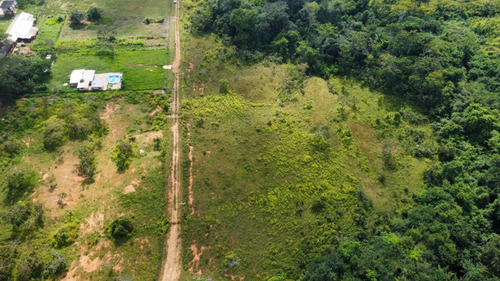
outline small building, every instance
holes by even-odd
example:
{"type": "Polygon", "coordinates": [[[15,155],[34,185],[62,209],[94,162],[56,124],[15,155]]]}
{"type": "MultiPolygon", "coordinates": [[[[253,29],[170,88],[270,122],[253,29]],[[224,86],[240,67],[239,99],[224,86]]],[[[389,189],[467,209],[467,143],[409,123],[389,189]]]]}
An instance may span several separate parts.
{"type": "Polygon", "coordinates": [[[108,73],[96,74],[94,70],[77,69],[73,70],[70,76],[70,85],[76,87],[81,91],[87,91],[94,90],[96,91],[117,90],[121,89],[122,85],[122,81],[123,73],[108,73]]]}
{"type": "Polygon", "coordinates": [[[7,39],[0,42],[0,58],[6,57],[7,56],[11,54],[15,48],[16,44],[16,43],[7,39]]]}
{"type": "Polygon", "coordinates": [[[34,16],[28,13],[22,12],[21,14],[17,15],[6,31],[10,40],[14,42],[21,41],[29,41],[33,40],[36,36],[38,32],[38,28],[34,26],[36,20],[34,16]]]}
{"type": "Polygon", "coordinates": [[[18,9],[18,6],[16,1],[9,1],[5,0],[7,1],[2,1],[0,4],[0,17],[8,16],[12,16],[15,15],[18,9]]]}

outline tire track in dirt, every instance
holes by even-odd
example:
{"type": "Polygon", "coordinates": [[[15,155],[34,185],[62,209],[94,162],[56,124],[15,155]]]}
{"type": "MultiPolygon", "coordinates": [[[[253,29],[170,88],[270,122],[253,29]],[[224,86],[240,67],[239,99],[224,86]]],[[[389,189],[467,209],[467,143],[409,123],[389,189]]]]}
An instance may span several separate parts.
{"type": "Polygon", "coordinates": [[[168,191],[168,211],[170,215],[170,219],[171,225],[167,234],[166,247],[166,258],[163,264],[162,270],[159,281],[178,281],[181,273],[181,241],[180,237],[181,229],[179,222],[180,211],[179,204],[181,188],[180,150],[179,141],[179,122],[180,100],[179,74],[181,56],[179,24],[180,8],[180,1],[176,1],[175,8],[174,26],[175,38],[174,42],[175,48],[175,57],[172,65],[172,69],[174,74],[174,84],[171,108],[173,123],[171,127],[172,139],[172,149],[171,170],[168,191]]]}

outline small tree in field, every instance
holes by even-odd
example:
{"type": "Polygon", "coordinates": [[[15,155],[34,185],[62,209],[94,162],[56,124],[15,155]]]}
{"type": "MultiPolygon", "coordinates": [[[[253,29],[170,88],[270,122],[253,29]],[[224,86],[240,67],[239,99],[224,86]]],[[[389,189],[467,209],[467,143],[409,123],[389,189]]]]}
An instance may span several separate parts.
{"type": "Polygon", "coordinates": [[[121,239],[129,237],[134,228],[131,221],[127,218],[125,218],[121,217],[112,222],[106,229],[106,232],[109,237],[116,239],[121,239]]]}
{"type": "Polygon", "coordinates": [[[97,172],[97,164],[95,154],[95,145],[91,142],[84,142],[82,146],[77,150],[77,154],[80,161],[78,168],[81,174],[84,175],[89,182],[93,182],[95,176],[97,172]]]}
{"type": "Polygon", "coordinates": [[[89,21],[93,21],[98,20],[102,18],[102,10],[96,7],[90,7],[87,12],[87,18],[89,21]]]}
{"type": "Polygon", "coordinates": [[[84,14],[80,11],[79,10],[75,10],[71,13],[70,20],[72,24],[74,24],[78,25],[82,23],[80,22],[85,18],[84,14]]]}
{"type": "Polygon", "coordinates": [[[129,166],[131,162],[131,158],[134,154],[133,147],[132,143],[128,140],[127,139],[123,139],[119,141],[119,143],[114,147],[113,152],[112,159],[115,163],[117,166],[118,171],[121,172],[125,171],[129,166]]]}

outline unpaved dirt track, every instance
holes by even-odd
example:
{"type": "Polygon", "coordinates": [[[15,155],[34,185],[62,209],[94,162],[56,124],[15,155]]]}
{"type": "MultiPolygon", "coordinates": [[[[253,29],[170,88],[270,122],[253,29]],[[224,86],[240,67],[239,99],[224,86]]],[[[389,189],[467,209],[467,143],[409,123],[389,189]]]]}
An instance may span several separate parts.
{"type": "Polygon", "coordinates": [[[160,276],[160,281],[178,281],[181,273],[181,241],[180,236],[181,228],[179,222],[180,211],[179,204],[181,189],[180,157],[179,136],[179,129],[180,91],[179,83],[181,51],[180,46],[179,18],[180,14],[180,0],[175,5],[174,31],[175,33],[175,57],[172,67],[174,74],[174,82],[171,108],[173,123],[171,127],[172,137],[172,148],[171,171],[168,192],[168,201],[171,226],[167,235],[166,250],[166,255],[160,276]]]}

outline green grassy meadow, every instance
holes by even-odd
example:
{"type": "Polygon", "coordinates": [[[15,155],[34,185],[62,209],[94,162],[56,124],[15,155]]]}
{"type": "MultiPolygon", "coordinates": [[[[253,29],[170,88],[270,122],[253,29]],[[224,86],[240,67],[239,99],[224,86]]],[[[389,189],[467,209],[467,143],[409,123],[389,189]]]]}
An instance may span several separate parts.
{"type": "Polygon", "coordinates": [[[124,72],[124,80],[123,88],[129,90],[143,90],[160,89],[166,86],[167,70],[162,68],[163,64],[170,59],[166,49],[152,50],[121,51],[113,56],[83,55],[78,55],[67,53],[59,55],[53,69],[53,77],[49,89],[56,89],[61,91],[76,90],[68,86],[62,85],[69,82],[69,76],[75,67],[85,69],[95,69],[96,73],[115,72],[124,72]]]}
{"type": "MultiPolygon", "coordinates": [[[[183,258],[184,280],[244,278],[248,280],[267,280],[272,277],[296,280],[308,259],[327,254],[331,245],[336,245],[345,237],[362,237],[365,230],[372,226],[384,227],[384,215],[397,214],[409,208],[412,196],[420,193],[423,188],[422,173],[435,160],[422,157],[415,147],[429,147],[434,145],[431,128],[417,111],[409,105],[362,87],[355,81],[334,77],[326,81],[320,78],[303,76],[297,66],[267,62],[251,66],[240,65],[230,51],[208,38],[189,38],[185,44],[184,64],[186,71],[183,82],[185,98],[182,106],[185,142],[184,159],[189,152],[188,145],[193,147],[193,180],[194,204],[184,209],[183,235],[184,251],[183,258]],[[221,92],[221,79],[226,79],[230,89],[228,93],[221,92]]],[[[188,160],[183,170],[184,201],[188,202],[189,164],[188,160]]]]}

